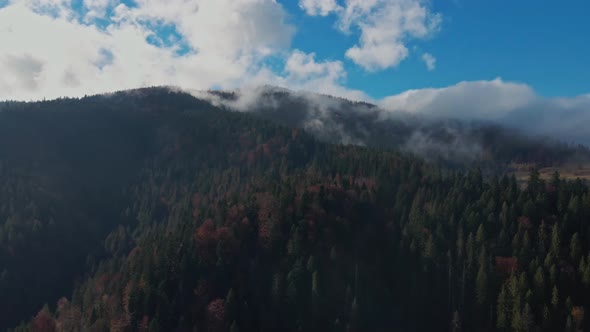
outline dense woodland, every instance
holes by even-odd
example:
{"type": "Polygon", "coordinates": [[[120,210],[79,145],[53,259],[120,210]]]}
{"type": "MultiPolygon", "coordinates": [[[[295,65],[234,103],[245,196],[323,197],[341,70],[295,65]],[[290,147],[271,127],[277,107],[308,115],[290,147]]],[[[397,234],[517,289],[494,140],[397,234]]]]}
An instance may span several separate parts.
{"type": "Polygon", "coordinates": [[[400,150],[446,167],[461,168],[477,166],[487,173],[502,173],[505,162],[534,163],[540,166],[551,166],[567,162],[590,161],[590,150],[585,146],[560,142],[548,137],[536,137],[524,128],[511,128],[485,121],[464,121],[424,116],[410,113],[386,111],[374,105],[362,102],[355,102],[330,96],[301,92],[297,92],[270,86],[260,88],[254,92],[234,93],[211,91],[209,94],[220,99],[220,104],[231,110],[247,111],[257,116],[287,127],[303,128],[319,140],[334,144],[347,144],[367,146],[375,148],[400,150]]]}
{"type": "Polygon", "coordinates": [[[583,181],[544,180],[532,169],[528,183],[521,188],[514,177],[502,174],[484,175],[480,169],[448,169],[395,150],[326,144],[298,129],[283,127],[247,114],[226,112],[183,94],[154,89],[112,95],[34,103],[5,103],[0,106],[0,326],[15,331],[506,331],[576,331],[589,329],[584,311],[590,307],[590,195],[583,181]]]}

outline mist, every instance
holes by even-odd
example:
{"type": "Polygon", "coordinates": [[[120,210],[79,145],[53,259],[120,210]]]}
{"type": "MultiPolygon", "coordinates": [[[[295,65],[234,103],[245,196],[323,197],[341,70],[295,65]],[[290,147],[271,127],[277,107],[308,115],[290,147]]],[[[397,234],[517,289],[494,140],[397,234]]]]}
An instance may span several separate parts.
{"type": "Polygon", "coordinates": [[[296,91],[265,85],[230,91],[187,91],[195,97],[227,110],[251,113],[284,126],[302,128],[323,141],[337,144],[354,145],[382,148],[392,148],[411,153],[428,160],[446,161],[455,164],[469,164],[493,159],[499,155],[509,155],[507,150],[513,148],[534,150],[540,155],[543,149],[567,149],[569,143],[586,143],[589,135],[584,129],[582,118],[590,116],[582,108],[587,101],[581,98],[577,100],[545,101],[535,96],[530,88],[496,80],[491,82],[480,82],[475,85],[465,83],[445,90],[413,91],[381,101],[378,105],[303,91],[296,91]],[[475,103],[479,100],[488,104],[478,108],[475,103]],[[561,116],[562,112],[568,113],[566,117],[561,116]]]}
{"type": "Polygon", "coordinates": [[[548,98],[540,96],[529,86],[522,83],[506,82],[498,78],[490,81],[479,81],[461,82],[455,85],[443,88],[410,90],[397,95],[385,98],[378,102],[379,106],[391,113],[403,111],[435,118],[453,118],[465,121],[476,120],[488,121],[513,128],[527,134],[545,136],[558,140],[571,143],[590,145],[590,133],[585,124],[590,122],[590,94],[571,97],[548,98]]]}

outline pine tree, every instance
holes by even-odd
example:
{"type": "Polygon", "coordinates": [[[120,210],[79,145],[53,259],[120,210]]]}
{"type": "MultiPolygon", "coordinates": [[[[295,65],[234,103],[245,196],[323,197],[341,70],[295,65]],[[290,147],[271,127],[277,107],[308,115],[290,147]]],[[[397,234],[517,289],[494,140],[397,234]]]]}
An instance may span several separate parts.
{"type": "Polygon", "coordinates": [[[574,233],[572,236],[570,243],[570,256],[574,262],[578,261],[582,250],[580,241],[578,233],[574,233]]]}
{"type": "Polygon", "coordinates": [[[478,304],[482,305],[486,302],[487,296],[488,281],[487,280],[487,274],[483,265],[479,269],[476,280],[476,295],[478,304]]]}
{"type": "Polygon", "coordinates": [[[528,230],[525,230],[522,241],[521,256],[522,257],[527,261],[528,261],[531,251],[531,243],[528,230]]]}
{"type": "Polygon", "coordinates": [[[530,170],[528,182],[527,185],[527,190],[533,197],[537,195],[540,191],[542,187],[542,181],[540,178],[540,174],[537,168],[534,168],[530,170]]]}
{"type": "Polygon", "coordinates": [[[538,297],[539,301],[544,299],[545,289],[545,280],[543,268],[539,266],[536,271],[534,278],[534,280],[535,292],[540,295],[538,297]]]}
{"type": "Polygon", "coordinates": [[[157,318],[153,318],[155,319],[152,319],[149,325],[148,331],[151,332],[156,332],[160,331],[160,329],[159,322],[157,318]]]}
{"type": "Polygon", "coordinates": [[[529,332],[534,330],[534,318],[532,310],[529,304],[530,303],[526,303],[521,317],[522,321],[522,326],[521,330],[527,332],[529,332]]]}
{"type": "Polygon", "coordinates": [[[463,231],[462,227],[459,227],[456,244],[456,254],[458,259],[462,259],[464,252],[464,238],[463,231]]]}
{"type": "Polygon", "coordinates": [[[513,274],[509,280],[508,285],[508,289],[510,293],[511,303],[511,322],[510,324],[513,329],[519,328],[521,323],[521,311],[522,307],[521,302],[522,304],[521,298],[522,298],[521,294],[521,290],[519,280],[517,276],[513,274]]]}
{"type": "Polygon", "coordinates": [[[578,267],[578,270],[579,276],[583,282],[584,275],[586,268],[586,261],[584,256],[583,255],[580,259],[578,267]]]}
{"type": "Polygon", "coordinates": [[[511,242],[513,255],[516,256],[519,254],[521,247],[521,243],[520,238],[521,236],[519,232],[516,232],[513,237],[511,242]]]}
{"type": "Polygon", "coordinates": [[[555,223],[552,228],[551,239],[551,252],[553,257],[559,257],[560,253],[560,240],[559,229],[557,223],[555,223]]]}
{"type": "Polygon", "coordinates": [[[550,279],[552,284],[556,284],[557,282],[557,269],[555,264],[552,264],[549,271],[550,277],[550,279]]]}
{"type": "Polygon", "coordinates": [[[287,299],[290,305],[296,307],[298,302],[297,301],[299,297],[299,293],[301,290],[302,282],[304,277],[305,269],[303,265],[302,258],[297,259],[287,277],[287,294],[286,292],[287,299]]]}
{"type": "Polygon", "coordinates": [[[475,251],[475,241],[473,233],[469,233],[467,243],[466,245],[467,261],[468,266],[471,267],[473,263],[474,259],[475,251]]]}
{"type": "Polygon", "coordinates": [[[240,331],[238,326],[236,322],[237,321],[233,321],[233,323],[232,323],[230,328],[230,332],[238,332],[240,331]]]}
{"type": "Polygon", "coordinates": [[[571,313],[573,308],[573,303],[570,296],[569,295],[566,299],[564,304],[565,306],[566,311],[571,313]]]}
{"type": "Polygon", "coordinates": [[[498,329],[503,329],[508,327],[509,315],[509,305],[508,296],[505,285],[502,285],[501,290],[498,296],[496,309],[497,313],[497,321],[496,325],[498,329]]]}
{"type": "Polygon", "coordinates": [[[477,230],[476,235],[476,243],[478,246],[482,246],[485,242],[485,232],[483,224],[480,224],[477,230]]]}
{"type": "Polygon", "coordinates": [[[549,307],[546,305],[544,305],[543,308],[543,319],[542,326],[544,330],[548,330],[552,323],[551,318],[551,313],[549,307]]]}
{"type": "Polygon", "coordinates": [[[539,226],[538,229],[538,235],[537,233],[538,238],[537,245],[540,255],[545,255],[546,253],[546,244],[547,236],[545,228],[546,228],[544,219],[539,226]]]}
{"type": "Polygon", "coordinates": [[[235,318],[238,304],[233,289],[230,289],[226,297],[225,302],[225,311],[228,321],[232,321],[235,318]]]}
{"type": "Polygon", "coordinates": [[[564,332],[573,332],[573,324],[571,315],[568,315],[567,318],[565,326],[564,332]]]}
{"type": "Polygon", "coordinates": [[[559,304],[559,295],[558,290],[556,286],[554,286],[552,292],[551,303],[554,308],[557,308],[559,304]]]}
{"type": "MultiPolygon", "coordinates": [[[[590,265],[587,259],[584,271],[580,270],[580,273],[582,273],[582,282],[586,287],[590,287],[590,265]]],[[[590,259],[590,256],[589,257],[590,259]]]]}
{"type": "Polygon", "coordinates": [[[512,314],[511,327],[514,331],[521,331],[522,325],[521,311],[519,307],[515,305],[513,308],[512,314]]]}
{"type": "Polygon", "coordinates": [[[487,270],[488,262],[488,257],[487,250],[485,244],[482,244],[480,250],[478,261],[479,266],[482,267],[487,270]]]}
{"type": "Polygon", "coordinates": [[[314,271],[312,275],[312,297],[311,295],[312,303],[312,311],[316,317],[318,315],[321,308],[320,300],[320,296],[319,275],[318,271],[314,271]]]}
{"type": "Polygon", "coordinates": [[[317,265],[315,257],[312,255],[311,255],[308,260],[306,265],[307,271],[315,271],[317,267],[317,265]]]}
{"type": "Polygon", "coordinates": [[[428,238],[424,246],[423,256],[427,259],[431,260],[435,258],[436,254],[435,250],[435,246],[433,236],[432,234],[429,234],[428,238]]]}

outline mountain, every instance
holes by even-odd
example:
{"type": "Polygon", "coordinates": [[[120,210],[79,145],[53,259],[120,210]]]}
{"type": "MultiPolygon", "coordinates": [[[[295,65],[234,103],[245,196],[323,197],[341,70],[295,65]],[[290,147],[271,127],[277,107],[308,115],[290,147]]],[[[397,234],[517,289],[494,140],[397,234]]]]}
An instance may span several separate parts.
{"type": "Polygon", "coordinates": [[[375,105],[306,92],[297,92],[270,86],[263,86],[255,89],[232,92],[211,91],[206,93],[194,92],[195,96],[230,110],[248,112],[282,125],[289,127],[302,128],[322,141],[337,144],[348,144],[400,150],[412,153],[422,158],[455,166],[472,166],[489,167],[512,163],[534,163],[540,166],[553,166],[566,163],[590,161],[590,149],[581,145],[567,144],[560,142],[558,137],[543,137],[526,134],[525,130],[512,127],[504,127],[493,122],[473,121],[468,122],[455,119],[431,118],[423,116],[399,112],[392,112],[381,109],[375,105]]]}
{"type": "MultiPolygon", "coordinates": [[[[307,104],[291,92],[277,92],[292,108],[260,106],[257,111],[228,112],[244,100],[231,93],[206,93],[207,98],[169,89],[150,88],[82,98],[29,103],[6,102],[0,105],[0,328],[16,331],[400,331],[429,330],[587,330],[583,312],[590,304],[590,232],[590,192],[582,180],[561,179],[557,173],[547,182],[533,169],[521,188],[515,176],[486,174],[461,162],[452,167],[396,149],[397,143],[342,145],[331,135],[321,136],[295,110],[307,104]]],[[[583,154],[585,150],[524,138],[525,153],[495,154],[499,165],[533,155],[539,145],[546,162],[557,162],[583,154]]],[[[346,129],[359,125],[358,135],[381,116],[377,108],[324,96],[313,96],[348,105],[330,120],[346,129]],[[357,107],[367,110],[368,115],[357,113],[357,107]]],[[[413,131],[418,122],[385,119],[386,127],[405,124],[413,131]]],[[[495,132],[489,134],[509,142],[511,138],[495,132]]]]}

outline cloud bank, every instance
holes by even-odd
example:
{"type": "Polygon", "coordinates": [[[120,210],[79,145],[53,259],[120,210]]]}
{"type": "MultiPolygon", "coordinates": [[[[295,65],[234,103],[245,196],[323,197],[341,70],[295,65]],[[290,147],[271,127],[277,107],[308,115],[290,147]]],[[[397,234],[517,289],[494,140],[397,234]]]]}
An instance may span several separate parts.
{"type": "Polygon", "coordinates": [[[590,145],[590,131],[586,128],[590,120],[590,94],[564,98],[545,98],[537,95],[531,87],[523,83],[507,82],[499,78],[488,81],[479,81],[461,82],[455,85],[443,88],[438,88],[410,90],[397,95],[391,96],[379,101],[379,105],[390,113],[400,111],[426,115],[439,118],[454,118],[458,119],[491,121],[517,128],[529,133],[555,137],[563,140],[590,145]]]}

